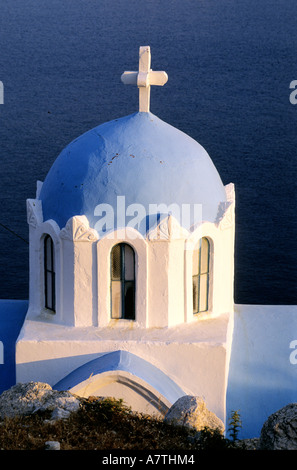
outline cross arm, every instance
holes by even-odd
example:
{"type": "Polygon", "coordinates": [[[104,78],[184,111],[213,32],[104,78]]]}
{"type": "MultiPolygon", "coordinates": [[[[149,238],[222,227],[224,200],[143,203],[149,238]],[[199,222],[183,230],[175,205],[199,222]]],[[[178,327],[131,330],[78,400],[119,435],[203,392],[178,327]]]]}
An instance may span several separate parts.
{"type": "Polygon", "coordinates": [[[139,50],[139,71],[128,71],[124,72],[121,76],[121,81],[125,84],[132,85],[136,85],[139,89],[139,112],[149,112],[150,100],[150,89],[151,85],[155,85],[162,86],[168,81],[168,74],[164,71],[154,71],[150,68],[151,64],[150,46],[142,46],[139,50]]]}
{"type": "Polygon", "coordinates": [[[168,80],[168,74],[164,71],[152,71],[147,72],[140,72],[128,71],[124,72],[121,76],[121,80],[124,84],[128,84],[140,86],[147,86],[154,85],[163,86],[168,80]]]}

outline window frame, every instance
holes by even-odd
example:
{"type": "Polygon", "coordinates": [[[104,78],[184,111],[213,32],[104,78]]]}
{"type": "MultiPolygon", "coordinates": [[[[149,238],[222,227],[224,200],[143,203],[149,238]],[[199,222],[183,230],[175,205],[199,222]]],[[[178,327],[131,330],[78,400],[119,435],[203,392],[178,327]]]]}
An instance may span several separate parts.
{"type": "Polygon", "coordinates": [[[122,242],[113,246],[110,253],[110,318],[113,320],[125,320],[136,321],[136,285],[135,272],[136,274],[135,265],[135,250],[129,243],[122,242]],[[133,280],[125,280],[125,247],[127,246],[132,250],[133,258],[133,280]],[[121,316],[113,316],[113,282],[120,282],[120,290],[121,312],[121,316]],[[126,285],[132,283],[133,283],[133,310],[132,315],[128,315],[125,309],[125,291],[126,285]],[[120,247],[120,279],[113,279],[113,257],[114,251],[116,247],[120,247]]]}
{"type": "Polygon", "coordinates": [[[55,256],[54,243],[52,237],[47,233],[43,240],[44,248],[44,307],[52,313],[56,313],[56,283],[55,260],[55,256]],[[50,264],[48,261],[48,241],[50,244],[50,264]],[[48,289],[48,282],[50,278],[51,290],[51,295],[49,294],[48,289]]]}
{"type": "Polygon", "coordinates": [[[192,266],[193,264],[193,258],[196,251],[198,251],[198,270],[196,275],[192,274],[192,305],[193,315],[198,315],[207,312],[209,309],[209,304],[210,270],[210,240],[206,237],[201,237],[198,242],[198,248],[195,247],[192,257],[192,266]],[[202,242],[204,239],[207,243],[207,267],[206,271],[201,272],[201,268],[202,262],[201,263],[202,255],[202,242]],[[205,300],[206,308],[204,309],[200,308],[201,303],[201,299],[200,295],[202,280],[206,275],[206,296],[205,300]],[[194,299],[194,279],[197,280],[197,291],[196,298],[194,299]],[[197,310],[194,310],[194,300],[196,301],[197,306],[197,310]]]}

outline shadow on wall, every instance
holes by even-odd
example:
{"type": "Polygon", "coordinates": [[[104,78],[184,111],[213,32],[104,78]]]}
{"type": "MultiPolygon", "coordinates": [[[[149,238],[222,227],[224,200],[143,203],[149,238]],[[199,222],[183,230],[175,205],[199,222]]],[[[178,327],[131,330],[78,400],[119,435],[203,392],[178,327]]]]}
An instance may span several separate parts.
{"type": "Polygon", "coordinates": [[[109,385],[108,391],[124,393],[123,398],[133,393],[134,399],[141,398],[142,402],[147,402],[160,411],[166,412],[173,403],[186,394],[174,381],[159,369],[141,358],[129,352],[120,350],[93,355],[58,358],[50,360],[29,362],[17,365],[19,377],[25,376],[34,378],[38,374],[38,380],[50,383],[55,390],[70,390],[77,394],[87,394],[94,395],[96,391],[102,391],[109,385]],[[57,373],[63,376],[55,385],[49,382],[45,377],[57,377],[57,373]],[[45,371],[44,380],[40,379],[41,371],[45,371]],[[70,361],[73,369],[69,371],[70,361]]]}
{"type": "Polygon", "coordinates": [[[232,410],[239,410],[242,422],[242,429],[239,438],[248,438],[259,437],[261,429],[268,416],[287,404],[297,401],[296,385],[297,381],[297,364],[293,363],[292,341],[297,340],[297,306],[267,306],[237,305],[235,310],[233,340],[229,374],[227,397],[227,417],[230,417],[232,410]]]}
{"type": "Polygon", "coordinates": [[[15,344],[26,315],[28,307],[28,301],[14,300],[4,300],[0,299],[0,344],[1,348],[0,355],[0,393],[14,385],[16,380],[15,361],[15,344]]]}

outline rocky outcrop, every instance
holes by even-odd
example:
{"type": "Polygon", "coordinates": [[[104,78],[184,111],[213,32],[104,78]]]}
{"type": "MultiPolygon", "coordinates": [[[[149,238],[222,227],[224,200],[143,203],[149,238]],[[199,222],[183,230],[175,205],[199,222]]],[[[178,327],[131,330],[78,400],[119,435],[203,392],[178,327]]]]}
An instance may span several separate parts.
{"type": "Polygon", "coordinates": [[[78,410],[80,403],[78,399],[68,391],[56,391],[48,384],[40,382],[31,382],[23,384],[19,383],[4,392],[0,395],[0,419],[32,414],[38,412],[50,412],[50,419],[59,419],[68,418],[72,412],[78,410]]]}
{"type": "MultiPolygon", "coordinates": [[[[0,419],[10,418],[44,412],[48,420],[56,420],[68,418],[71,414],[79,409],[83,400],[67,391],[54,391],[49,384],[40,382],[29,382],[23,384],[19,383],[0,394],[0,419]]],[[[291,403],[270,415],[264,424],[259,438],[242,440],[234,443],[235,448],[247,450],[297,450],[297,403],[291,403]]],[[[194,443],[199,437],[199,432],[205,428],[219,432],[222,436],[225,430],[223,422],[212,412],[208,410],[204,400],[200,397],[187,395],[182,397],[175,402],[164,417],[164,421],[170,424],[185,426],[197,432],[194,437],[189,435],[194,443]]],[[[44,449],[53,450],[59,450],[60,444],[55,441],[47,441],[44,449]]]]}
{"type": "Polygon", "coordinates": [[[293,403],[287,405],[271,415],[268,418],[264,424],[261,431],[259,445],[262,450],[297,450],[297,403],[293,403]]]}
{"type": "Polygon", "coordinates": [[[259,442],[259,438],[252,438],[248,439],[238,440],[233,443],[233,447],[236,449],[243,450],[251,450],[255,451],[256,450],[260,450],[259,442]]]}
{"type": "Polygon", "coordinates": [[[214,413],[208,410],[204,401],[201,397],[187,395],[180,398],[174,403],[165,416],[164,421],[169,423],[188,427],[193,429],[199,431],[206,427],[213,430],[219,430],[223,435],[224,431],[224,424],[214,413]]]}

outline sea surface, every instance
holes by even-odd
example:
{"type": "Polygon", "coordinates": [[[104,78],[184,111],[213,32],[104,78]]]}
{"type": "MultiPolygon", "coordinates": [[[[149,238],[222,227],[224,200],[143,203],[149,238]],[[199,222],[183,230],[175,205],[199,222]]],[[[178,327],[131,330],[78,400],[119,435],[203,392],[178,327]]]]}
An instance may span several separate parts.
{"type": "Polygon", "coordinates": [[[137,70],[139,45],[151,45],[152,69],[167,71],[169,79],[165,87],[153,87],[151,91],[151,112],[170,124],[187,133],[205,147],[220,174],[224,184],[234,182],[236,192],[235,301],[239,303],[270,304],[297,304],[297,106],[290,102],[290,83],[297,78],[297,0],[8,0],[0,0],[0,79],[4,88],[4,102],[0,107],[0,298],[28,299],[28,228],[26,220],[26,199],[35,197],[37,179],[43,181],[54,160],[70,141],[98,124],[138,111],[138,92],[136,88],[123,85],[119,79],[124,70],[137,70]]]}

